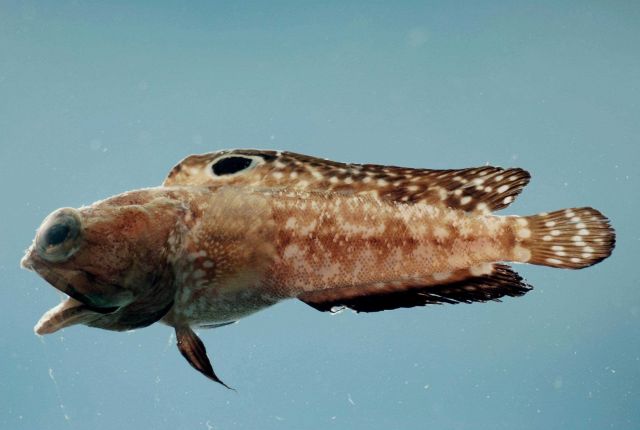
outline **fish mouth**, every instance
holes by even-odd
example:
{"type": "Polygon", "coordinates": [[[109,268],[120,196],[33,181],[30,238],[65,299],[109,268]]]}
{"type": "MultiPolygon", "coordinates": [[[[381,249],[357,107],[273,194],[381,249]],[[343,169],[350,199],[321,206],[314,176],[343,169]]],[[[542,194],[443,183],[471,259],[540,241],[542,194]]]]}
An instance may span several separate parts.
{"type": "Polygon", "coordinates": [[[89,323],[95,321],[103,315],[90,309],[84,304],[69,296],[67,299],[45,313],[39,320],[34,327],[34,332],[39,335],[51,334],[59,330],[72,325],[89,323]]]}
{"type": "MultiPolygon", "coordinates": [[[[39,335],[49,334],[72,325],[90,323],[106,315],[114,313],[131,301],[131,294],[126,291],[122,292],[119,297],[112,297],[108,303],[100,299],[100,294],[90,294],[91,289],[99,291],[103,286],[95,281],[95,277],[86,271],[54,268],[29,251],[21,261],[21,266],[26,269],[35,271],[46,281],[51,285],[68,296],[65,300],[45,313],[34,327],[34,332],[39,335]]],[[[115,286],[106,286],[112,289],[115,286]]]]}

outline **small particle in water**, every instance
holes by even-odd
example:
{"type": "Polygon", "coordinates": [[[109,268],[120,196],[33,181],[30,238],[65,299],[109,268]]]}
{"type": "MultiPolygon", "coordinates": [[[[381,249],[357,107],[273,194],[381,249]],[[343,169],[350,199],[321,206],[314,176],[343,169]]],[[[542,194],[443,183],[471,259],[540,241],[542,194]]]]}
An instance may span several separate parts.
{"type": "Polygon", "coordinates": [[[557,377],[554,381],[553,383],[553,387],[557,390],[561,389],[563,386],[563,380],[561,377],[557,377]]]}

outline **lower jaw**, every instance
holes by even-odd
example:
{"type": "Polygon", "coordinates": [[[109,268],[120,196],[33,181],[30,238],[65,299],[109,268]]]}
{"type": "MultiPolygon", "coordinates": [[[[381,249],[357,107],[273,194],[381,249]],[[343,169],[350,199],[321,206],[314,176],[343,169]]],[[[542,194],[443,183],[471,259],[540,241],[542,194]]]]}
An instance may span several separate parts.
{"type": "Polygon", "coordinates": [[[63,328],[78,324],[85,324],[93,321],[101,317],[101,314],[91,310],[84,304],[71,297],[69,297],[60,304],[46,312],[37,323],[34,328],[34,332],[39,335],[51,334],[63,328]]]}

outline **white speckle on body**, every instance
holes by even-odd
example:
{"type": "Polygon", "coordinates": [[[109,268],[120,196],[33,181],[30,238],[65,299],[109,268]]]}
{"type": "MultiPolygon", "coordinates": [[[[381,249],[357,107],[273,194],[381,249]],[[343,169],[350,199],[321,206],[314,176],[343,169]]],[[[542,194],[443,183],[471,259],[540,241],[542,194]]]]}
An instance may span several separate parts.
{"type": "Polygon", "coordinates": [[[448,230],[441,226],[436,226],[434,229],[434,234],[437,239],[444,239],[448,237],[450,235],[449,234],[448,230]]]}
{"type": "Polygon", "coordinates": [[[531,258],[532,255],[530,250],[524,247],[518,245],[514,247],[513,253],[516,260],[522,262],[528,262],[531,258]]]}
{"type": "Polygon", "coordinates": [[[531,230],[527,228],[520,228],[517,233],[519,238],[526,239],[531,237],[531,230]]]}
{"type": "Polygon", "coordinates": [[[491,273],[493,267],[492,264],[488,263],[484,263],[479,265],[473,266],[469,269],[470,274],[474,276],[479,276],[486,275],[490,273],[491,273]]]}
{"type": "Polygon", "coordinates": [[[435,281],[442,281],[448,279],[451,275],[451,273],[449,272],[437,272],[432,274],[432,276],[435,281]]]}

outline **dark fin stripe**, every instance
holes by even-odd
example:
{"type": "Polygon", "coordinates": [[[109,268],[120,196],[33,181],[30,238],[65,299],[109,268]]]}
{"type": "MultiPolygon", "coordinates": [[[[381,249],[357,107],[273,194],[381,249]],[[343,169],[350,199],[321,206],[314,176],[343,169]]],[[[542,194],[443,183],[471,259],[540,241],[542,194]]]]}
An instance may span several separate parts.
{"type": "Polygon", "coordinates": [[[210,361],[206,353],[206,348],[201,340],[190,327],[176,327],[175,331],[177,340],[177,345],[181,353],[190,364],[190,365],[210,379],[232,390],[232,388],[228,386],[221,380],[217,376],[214,371],[210,361]]]}
{"type": "Polygon", "coordinates": [[[527,224],[524,228],[530,230],[530,237],[522,242],[522,246],[531,252],[529,263],[562,268],[579,269],[593,265],[603,260],[609,256],[615,246],[615,233],[608,219],[597,210],[587,207],[566,209],[544,214],[525,217],[527,224]]]}
{"type": "Polygon", "coordinates": [[[519,275],[508,266],[499,264],[495,264],[490,274],[478,276],[471,276],[465,279],[446,284],[429,286],[406,285],[403,290],[397,291],[377,293],[371,289],[363,288],[364,294],[360,296],[349,294],[345,297],[341,297],[340,289],[336,289],[333,296],[322,295],[322,300],[315,300],[313,293],[308,293],[300,297],[302,301],[318,310],[323,311],[337,312],[343,308],[349,308],[358,312],[371,312],[436,304],[449,304],[496,301],[505,296],[516,297],[523,295],[532,289],[519,275]]]}

